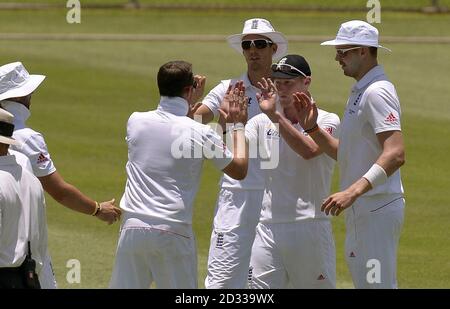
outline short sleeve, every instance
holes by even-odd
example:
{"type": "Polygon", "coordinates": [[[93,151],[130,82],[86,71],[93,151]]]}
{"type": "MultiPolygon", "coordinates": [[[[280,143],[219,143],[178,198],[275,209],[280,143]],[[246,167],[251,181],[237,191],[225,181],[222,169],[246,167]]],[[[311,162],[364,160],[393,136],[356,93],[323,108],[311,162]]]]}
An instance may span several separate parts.
{"type": "Polygon", "coordinates": [[[225,80],[227,81],[223,81],[215,87],[206,95],[202,101],[202,104],[206,105],[213,113],[215,117],[219,114],[218,110],[222,101],[224,97],[230,82],[230,80],[225,80]]]}
{"type": "Polygon", "coordinates": [[[371,125],[375,134],[387,131],[401,131],[400,118],[400,104],[394,89],[388,89],[388,87],[376,87],[369,91],[363,111],[367,120],[371,125]]]}
{"type": "Polygon", "coordinates": [[[233,159],[233,155],[219,135],[215,131],[208,127],[204,135],[203,146],[203,154],[205,159],[209,159],[213,161],[213,163],[219,170],[223,170],[227,166],[230,164],[233,159]]]}
{"type": "Polygon", "coordinates": [[[31,135],[28,140],[26,140],[21,149],[21,152],[27,156],[30,160],[34,175],[38,177],[43,177],[55,173],[56,169],[52,161],[49,153],[44,139],[42,135],[38,133],[31,135]]]}
{"type": "Polygon", "coordinates": [[[320,118],[318,122],[319,127],[331,135],[337,139],[339,135],[340,121],[339,117],[335,114],[331,113],[327,113],[327,114],[320,118]]]}
{"type": "Polygon", "coordinates": [[[258,140],[258,123],[257,119],[258,115],[254,117],[253,117],[249,120],[248,121],[245,127],[245,133],[246,137],[249,141],[258,140]]]}

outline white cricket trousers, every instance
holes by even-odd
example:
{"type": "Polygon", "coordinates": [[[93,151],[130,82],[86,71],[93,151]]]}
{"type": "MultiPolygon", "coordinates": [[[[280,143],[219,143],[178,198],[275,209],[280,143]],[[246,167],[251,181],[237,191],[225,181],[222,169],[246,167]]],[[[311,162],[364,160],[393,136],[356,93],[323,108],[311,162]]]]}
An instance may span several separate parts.
{"type": "Polygon", "coordinates": [[[252,277],[249,287],[255,289],[283,289],[287,288],[306,289],[331,289],[336,287],[336,266],[335,247],[331,224],[328,219],[308,219],[295,222],[283,223],[258,223],[256,237],[253,245],[250,266],[252,277]]]}
{"type": "Polygon", "coordinates": [[[43,266],[39,274],[38,275],[40,284],[42,289],[55,289],[57,288],[57,284],[52,265],[51,257],[47,249],[47,253],[45,257],[43,262],[43,266]]]}
{"type": "Polygon", "coordinates": [[[248,190],[221,188],[217,201],[209,250],[207,276],[205,280],[205,287],[211,289],[242,289],[247,287],[251,250],[256,232],[256,227],[259,221],[264,190],[248,190]]]}
{"type": "Polygon", "coordinates": [[[397,288],[397,249],[404,218],[404,209],[405,201],[402,196],[375,196],[359,198],[350,208],[346,210],[346,235],[345,250],[346,258],[352,277],[355,288],[366,289],[392,289],[397,288]]]}
{"type": "Polygon", "coordinates": [[[188,235],[183,235],[165,230],[155,226],[150,225],[146,226],[136,218],[130,218],[125,220],[120,233],[113,272],[110,284],[110,288],[134,289],[144,289],[149,288],[154,281],[156,288],[167,289],[195,289],[198,287],[197,264],[196,246],[194,236],[192,232],[188,235]]]}

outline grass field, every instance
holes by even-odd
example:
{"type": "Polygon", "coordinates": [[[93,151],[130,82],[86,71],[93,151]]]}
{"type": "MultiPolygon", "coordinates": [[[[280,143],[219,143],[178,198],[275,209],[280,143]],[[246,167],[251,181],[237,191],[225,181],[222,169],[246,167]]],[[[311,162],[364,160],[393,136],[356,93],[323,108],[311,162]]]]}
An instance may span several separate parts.
{"type": "MultiPolygon", "coordinates": [[[[195,71],[208,77],[208,90],[221,79],[241,74],[245,67],[244,59],[223,42],[142,42],[2,40],[0,51],[0,64],[21,60],[31,72],[47,74],[47,79],[34,95],[30,125],[44,134],[57,168],[64,177],[87,194],[98,200],[121,197],[126,177],[124,167],[126,162],[125,123],[132,112],[153,109],[158,99],[155,76],[160,65],[168,60],[181,59],[193,62],[195,71]]],[[[403,116],[402,122],[408,160],[401,172],[407,200],[406,218],[399,249],[399,284],[401,288],[450,288],[450,249],[449,245],[450,215],[449,179],[450,161],[447,156],[450,149],[450,76],[450,44],[403,44],[393,43],[388,45],[394,52],[390,54],[381,52],[380,61],[395,84],[401,100],[403,116]]],[[[250,13],[143,11],[83,11],[81,25],[68,25],[65,21],[66,10],[45,11],[0,11],[0,33],[114,33],[217,34],[226,35],[241,32],[243,20],[257,15],[270,19],[278,30],[290,35],[299,34],[334,36],[340,23],[349,19],[365,19],[364,13],[250,13]]],[[[107,288],[111,272],[118,233],[118,225],[108,226],[93,218],[70,211],[48,198],[49,244],[59,286],[63,288],[107,288]],[[73,258],[80,260],[82,269],[81,284],[67,284],[66,279],[66,262],[73,258]]],[[[332,50],[313,43],[296,43],[289,45],[289,53],[301,53],[309,60],[313,71],[312,93],[323,108],[341,115],[353,80],[344,77],[334,59],[332,50]]],[[[194,228],[197,236],[199,259],[199,285],[203,287],[213,210],[218,189],[219,173],[206,163],[195,205],[194,228]]],[[[400,36],[450,36],[449,15],[433,15],[383,13],[380,27],[381,35],[400,36]]],[[[344,218],[336,218],[333,222],[337,248],[338,287],[352,287],[343,254],[344,218]]],[[[334,180],[333,191],[338,186],[334,180]]]]}

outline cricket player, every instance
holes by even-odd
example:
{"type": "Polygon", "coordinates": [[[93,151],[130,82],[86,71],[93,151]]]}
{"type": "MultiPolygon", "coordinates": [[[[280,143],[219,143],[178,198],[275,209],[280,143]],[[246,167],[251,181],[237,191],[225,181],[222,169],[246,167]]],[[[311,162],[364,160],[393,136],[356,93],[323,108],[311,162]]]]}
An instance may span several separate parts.
{"type": "Polygon", "coordinates": [[[193,203],[199,184],[202,165],[205,159],[211,159],[215,166],[234,179],[242,179],[247,175],[248,157],[248,147],[245,138],[244,125],[247,119],[247,109],[244,92],[237,88],[233,89],[233,94],[230,98],[228,118],[233,124],[232,132],[233,142],[232,151],[223,143],[222,138],[211,127],[199,123],[188,117],[190,108],[202,94],[205,80],[199,76],[194,78],[191,64],[183,61],[172,61],[161,66],[157,76],[158,86],[161,97],[158,108],[154,111],[134,113],[130,116],[127,126],[128,160],[126,167],[127,177],[125,192],[119,204],[124,211],[114,268],[110,288],[149,288],[154,281],[157,288],[197,288],[197,256],[195,240],[192,228],[193,203]],[[197,87],[197,80],[202,80],[201,92],[197,87]]]}
{"type": "MultiPolygon", "coordinates": [[[[208,259],[208,270],[205,282],[206,288],[245,288],[247,284],[248,272],[251,250],[255,235],[255,229],[259,219],[265,183],[257,160],[250,158],[248,176],[241,182],[224,175],[220,183],[221,187],[216,205],[208,259]]],[[[242,33],[228,37],[228,42],[230,46],[244,56],[247,63],[247,72],[240,77],[229,80],[224,80],[209,92],[202,102],[202,106],[195,113],[202,116],[203,123],[207,123],[219,114],[219,109],[227,111],[227,104],[226,97],[232,86],[241,83],[245,89],[245,95],[249,98],[248,107],[248,114],[249,118],[261,113],[256,96],[260,91],[257,84],[264,78],[269,78],[271,74],[271,66],[273,59],[278,59],[287,52],[288,42],[283,34],[275,30],[269,21],[259,18],[253,18],[245,21],[242,33]]]]}
{"type": "MultiPolygon", "coordinates": [[[[264,91],[259,103],[263,113],[250,119],[245,129],[250,145],[252,140],[260,140],[260,145],[269,156],[279,155],[278,165],[264,171],[267,181],[260,221],[258,225],[252,251],[250,266],[252,277],[250,288],[278,289],[283,288],[336,288],[336,273],[335,248],[330,218],[321,211],[320,207],[323,199],[329,195],[332,175],[335,161],[321,150],[298,123],[297,113],[293,103],[295,93],[307,93],[312,81],[310,66],[303,56],[297,55],[288,55],[272,66],[272,77],[275,82],[264,80],[261,86],[264,91]]],[[[338,116],[319,109],[317,123],[328,135],[337,136],[340,122],[338,116]]]]}
{"type": "Polygon", "coordinates": [[[47,230],[45,210],[45,201],[43,189],[39,181],[28,168],[23,167],[30,163],[23,163],[28,160],[23,154],[15,152],[9,150],[10,145],[17,145],[21,144],[12,137],[14,128],[13,121],[14,116],[0,107],[0,224],[0,289],[10,289],[14,288],[27,289],[41,288],[38,276],[41,272],[47,252],[47,230]]]}
{"type": "Polygon", "coordinates": [[[340,192],[333,194],[326,198],[322,205],[322,210],[327,214],[338,215],[345,210],[346,216],[346,259],[356,288],[397,288],[397,248],[404,217],[405,202],[399,168],[405,163],[405,154],[400,122],[401,115],[400,103],[394,86],[389,80],[377,60],[377,52],[381,47],[378,42],[378,29],[363,21],[353,20],[342,24],[334,40],[324,42],[321,44],[335,46],[335,60],[339,62],[345,75],[356,79],[347,103],[341,127],[341,132],[338,139],[331,136],[317,125],[317,106],[304,94],[298,96],[294,103],[298,109],[300,122],[304,128],[308,128],[310,135],[323,151],[338,161],[340,168],[340,192]]]}
{"type": "MultiPolygon", "coordinates": [[[[14,115],[14,121],[15,129],[13,137],[20,142],[20,146],[12,146],[11,148],[26,155],[30,160],[34,173],[40,181],[45,191],[51,195],[57,202],[75,211],[94,216],[107,223],[111,224],[120,218],[121,210],[114,206],[114,200],[99,203],[86,196],[78,189],[74,186],[66,182],[56,169],[48,150],[46,143],[42,134],[26,126],[26,122],[30,116],[31,96],[33,94],[46,77],[42,75],[30,75],[24,66],[19,62],[15,62],[4,65],[0,67],[0,106],[14,115]]],[[[52,269],[50,256],[48,255],[40,278],[42,288],[56,288],[56,281],[52,269]]]]}

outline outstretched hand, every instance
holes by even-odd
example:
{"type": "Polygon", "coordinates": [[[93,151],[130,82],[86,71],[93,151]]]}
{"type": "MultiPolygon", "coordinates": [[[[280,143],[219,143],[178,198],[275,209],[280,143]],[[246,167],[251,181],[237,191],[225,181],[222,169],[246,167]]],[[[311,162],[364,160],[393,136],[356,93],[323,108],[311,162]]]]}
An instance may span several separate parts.
{"type": "Polygon", "coordinates": [[[115,206],[115,200],[114,198],[111,200],[100,203],[100,207],[101,207],[97,215],[98,218],[103,221],[107,222],[109,225],[120,219],[121,213],[122,213],[121,209],[115,206]]]}
{"type": "Polygon", "coordinates": [[[295,109],[297,113],[297,118],[300,124],[305,130],[309,129],[313,127],[317,124],[318,113],[318,109],[315,103],[311,98],[311,94],[307,91],[305,92],[297,92],[293,94],[293,102],[295,109]]]}
{"type": "Polygon", "coordinates": [[[270,117],[275,114],[276,110],[276,104],[278,100],[278,91],[275,85],[271,79],[262,78],[262,82],[258,82],[259,87],[261,91],[261,93],[257,95],[258,102],[260,107],[261,111],[270,117]]]}
{"type": "Polygon", "coordinates": [[[196,82],[196,86],[193,90],[192,95],[189,101],[190,105],[194,105],[195,103],[199,102],[203,95],[205,88],[206,81],[206,77],[201,75],[195,75],[194,78],[195,84],[196,82]]]}
{"type": "Polygon", "coordinates": [[[245,86],[243,85],[243,81],[238,81],[234,86],[230,84],[222,101],[219,110],[219,123],[224,131],[227,123],[232,123],[241,122],[245,124],[247,120],[248,116],[247,110],[248,104],[248,97],[245,96],[245,86]]]}
{"type": "Polygon", "coordinates": [[[227,95],[228,112],[224,111],[223,109],[219,108],[219,112],[221,117],[225,123],[239,123],[237,122],[247,123],[248,113],[248,97],[245,96],[245,90],[238,86],[235,86],[233,90],[231,90],[227,95]]]}

